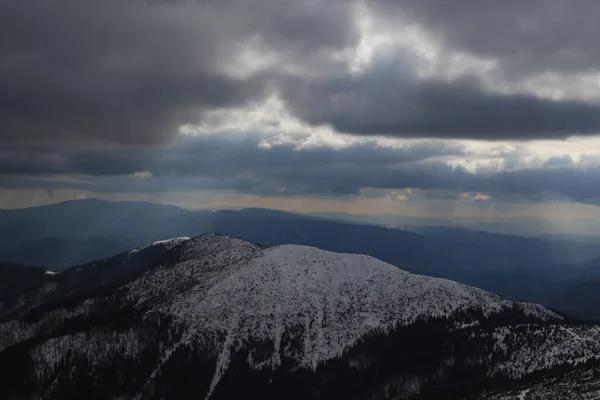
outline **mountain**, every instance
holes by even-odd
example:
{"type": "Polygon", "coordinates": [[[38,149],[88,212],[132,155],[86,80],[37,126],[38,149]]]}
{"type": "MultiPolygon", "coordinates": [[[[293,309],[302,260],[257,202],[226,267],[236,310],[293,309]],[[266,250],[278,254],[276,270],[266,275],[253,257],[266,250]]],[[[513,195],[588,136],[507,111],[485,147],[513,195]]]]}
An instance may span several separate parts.
{"type": "MultiPolygon", "coordinates": [[[[87,238],[116,236],[140,240],[144,243],[156,240],[185,235],[177,232],[190,226],[197,225],[197,229],[202,230],[202,218],[198,220],[191,211],[173,206],[142,202],[110,202],[93,199],[84,199],[53,204],[45,206],[10,210],[0,210],[0,245],[6,247],[40,238],[87,238]]],[[[203,217],[211,214],[207,211],[196,214],[203,217]]]]}
{"type": "MultiPolygon", "coordinates": [[[[415,275],[368,256],[336,253],[299,245],[269,247],[226,236],[207,234],[193,239],[183,238],[150,244],[101,262],[72,268],[58,274],[43,274],[42,282],[17,300],[2,297],[0,323],[0,398],[20,398],[233,399],[392,399],[413,396],[420,398],[491,398],[517,392],[535,393],[536,384],[547,390],[559,376],[574,384],[597,373],[600,367],[600,326],[577,324],[538,304],[509,301],[479,289],[443,279],[415,275]],[[110,279],[94,279],[105,268],[110,279]]],[[[554,393],[568,389],[558,383],[554,393]]]]}
{"type": "Polygon", "coordinates": [[[596,258],[585,262],[567,266],[563,265],[549,266],[542,270],[554,281],[562,280],[562,284],[557,286],[554,291],[545,294],[539,298],[539,301],[564,313],[577,318],[591,320],[600,320],[600,258],[596,258]]]}
{"type": "Polygon", "coordinates": [[[573,240],[580,241],[598,240],[600,236],[600,229],[594,224],[590,224],[588,220],[561,220],[560,224],[547,219],[539,218],[511,218],[489,219],[457,218],[410,217],[393,214],[358,214],[338,212],[313,212],[308,215],[332,220],[358,222],[414,231],[424,227],[437,227],[466,228],[480,231],[510,235],[573,240]]]}
{"type": "Polygon", "coordinates": [[[0,262],[0,321],[9,308],[13,308],[18,302],[38,293],[43,286],[49,281],[48,276],[53,273],[44,268],[24,266],[19,264],[0,262]]]}
{"type": "Polygon", "coordinates": [[[279,211],[259,209],[195,211],[157,204],[134,202],[108,202],[96,200],[80,200],[21,210],[0,210],[0,261],[37,265],[56,270],[65,266],[108,257],[139,244],[180,236],[194,237],[209,232],[216,232],[271,246],[290,244],[312,246],[335,252],[366,254],[377,258],[410,272],[450,279],[474,286],[514,299],[536,301],[576,283],[600,277],[600,270],[585,269],[591,273],[581,277],[581,269],[572,266],[600,256],[600,242],[534,238],[489,233],[461,228],[438,227],[418,228],[414,232],[380,226],[336,221],[279,211]]]}
{"type": "Polygon", "coordinates": [[[34,267],[28,267],[16,264],[0,263],[0,320],[22,316],[30,310],[44,305],[63,301],[69,298],[78,298],[127,281],[154,264],[161,262],[171,248],[184,242],[190,238],[183,237],[168,240],[149,243],[130,251],[121,253],[112,257],[68,269],[59,273],[44,268],[34,267]]]}
{"type": "Polygon", "coordinates": [[[504,270],[519,267],[531,269],[537,266],[566,263],[581,263],[595,258],[600,241],[592,242],[585,242],[553,239],[549,240],[486,232],[462,228],[436,227],[423,227],[412,231],[427,237],[431,251],[442,253],[455,253],[455,257],[464,263],[487,263],[504,270]]]}
{"type": "Polygon", "coordinates": [[[132,239],[128,239],[115,236],[110,237],[72,238],[65,238],[47,237],[26,241],[0,250],[0,261],[18,263],[27,265],[42,266],[55,270],[60,270],[117,254],[143,243],[132,239]]]}
{"type": "Polygon", "coordinates": [[[573,241],[590,243],[594,243],[600,240],[600,236],[595,236],[579,234],[543,234],[535,236],[541,239],[555,241],[573,241]]]}
{"type": "Polygon", "coordinates": [[[571,286],[551,295],[544,299],[544,303],[562,312],[577,318],[592,320],[600,320],[600,280],[591,280],[571,286]]]}
{"type": "Polygon", "coordinates": [[[577,370],[572,372],[566,371],[561,371],[551,378],[547,379],[537,379],[517,389],[498,393],[492,393],[484,395],[480,400],[510,400],[531,399],[535,400],[558,399],[597,400],[600,392],[600,369],[595,368],[577,370]]]}

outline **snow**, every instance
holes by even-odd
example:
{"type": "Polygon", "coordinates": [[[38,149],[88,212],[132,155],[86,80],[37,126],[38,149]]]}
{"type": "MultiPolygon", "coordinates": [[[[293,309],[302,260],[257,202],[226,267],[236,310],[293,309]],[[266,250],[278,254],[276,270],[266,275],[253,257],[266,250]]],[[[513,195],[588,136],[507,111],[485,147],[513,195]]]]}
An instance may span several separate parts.
{"type": "MultiPolygon", "coordinates": [[[[155,270],[129,287],[142,303],[156,297],[165,298],[166,288],[184,281],[190,285],[187,289],[169,297],[169,301],[156,311],[168,314],[199,335],[209,334],[226,338],[212,385],[213,389],[227,368],[233,349],[243,347],[250,339],[281,343],[283,333],[298,327],[302,332],[301,352],[294,355],[300,365],[314,369],[323,361],[339,356],[367,333],[388,330],[400,324],[409,324],[420,318],[447,317],[460,310],[480,310],[485,315],[503,311],[515,304],[527,314],[546,320],[559,320],[559,316],[540,305],[524,303],[514,303],[482,290],[447,280],[411,274],[369,256],[349,254],[340,254],[305,246],[287,245],[264,249],[259,246],[237,239],[214,235],[204,235],[179,247],[180,261],[172,267],[155,270]]],[[[278,366],[282,358],[277,345],[270,363],[272,367],[278,366]]]]}
{"type": "Polygon", "coordinates": [[[48,270],[46,270],[45,273],[45,275],[55,275],[59,274],[59,272],[48,270]]]}
{"type": "Polygon", "coordinates": [[[61,336],[50,339],[35,347],[30,353],[32,359],[37,365],[36,372],[39,378],[44,374],[54,369],[69,350],[75,354],[85,354],[88,361],[93,364],[98,364],[100,360],[109,359],[116,355],[123,356],[133,354],[139,354],[142,350],[141,344],[136,334],[133,330],[128,330],[115,333],[109,333],[101,331],[96,331],[80,332],[70,335],[61,336]]]}
{"type": "Polygon", "coordinates": [[[592,359],[600,359],[600,327],[596,325],[548,326],[527,325],[508,328],[497,328],[493,336],[498,341],[497,345],[506,351],[509,343],[513,348],[513,352],[507,360],[495,366],[490,375],[502,376],[514,379],[519,379],[536,371],[552,368],[557,365],[566,364],[577,365],[592,359]]]}
{"type": "MultiPolygon", "coordinates": [[[[235,353],[255,340],[273,343],[273,355],[255,358],[249,353],[248,362],[253,368],[278,367],[284,354],[295,359],[299,365],[314,369],[322,362],[339,356],[368,333],[388,331],[399,325],[407,325],[421,319],[451,317],[460,310],[480,311],[485,316],[515,308],[542,321],[561,320],[560,316],[538,304],[512,302],[479,289],[448,280],[412,274],[369,256],[334,253],[307,246],[289,245],[267,248],[239,239],[209,233],[193,239],[185,237],[150,243],[133,252],[155,245],[166,246],[171,252],[173,262],[155,267],[118,289],[126,298],[126,303],[148,310],[146,317],[166,315],[184,334],[161,351],[161,359],[168,360],[171,353],[180,346],[205,340],[215,343],[216,368],[207,398],[217,386],[235,353]],[[292,331],[297,333],[298,344],[290,346],[290,335],[292,331]]],[[[600,329],[587,327],[550,327],[533,325],[526,334],[513,332],[512,328],[500,327],[488,334],[496,349],[507,352],[517,343],[524,351],[512,354],[491,373],[516,378],[563,361],[573,360],[580,362],[600,354],[600,329]],[[551,338],[537,341],[538,345],[525,345],[529,337],[551,338]],[[551,335],[543,329],[554,329],[551,335]]],[[[95,341],[107,345],[105,350],[89,347],[95,333],[89,332],[54,339],[40,345],[33,355],[34,359],[51,369],[58,364],[66,348],[84,354],[97,351],[96,360],[121,352],[131,355],[141,351],[133,332],[111,344],[109,338],[95,341]]],[[[73,311],[59,310],[38,323],[47,326],[93,310],[94,300],[89,299],[73,311]]],[[[455,323],[454,329],[478,330],[480,321],[466,317],[455,323]]],[[[3,346],[11,345],[18,339],[8,336],[3,346]]],[[[0,325],[0,332],[12,330],[14,325],[0,325]]],[[[26,327],[33,333],[39,326],[26,327]]]]}
{"type": "Polygon", "coordinates": [[[130,253],[135,253],[153,246],[164,246],[168,250],[169,250],[187,241],[192,239],[189,237],[176,237],[178,238],[173,238],[159,241],[155,241],[149,244],[143,245],[135,249],[130,251],[130,253]]]}
{"type": "Polygon", "coordinates": [[[173,247],[191,239],[190,237],[177,237],[179,238],[174,238],[160,241],[156,241],[151,244],[153,245],[160,245],[169,246],[173,247]]]}
{"type": "Polygon", "coordinates": [[[517,399],[530,400],[562,399],[567,400],[596,400],[600,399],[600,381],[593,369],[580,369],[553,377],[534,381],[531,383],[526,383],[519,389],[506,392],[496,393],[488,393],[481,396],[478,400],[513,400],[517,399]]]}

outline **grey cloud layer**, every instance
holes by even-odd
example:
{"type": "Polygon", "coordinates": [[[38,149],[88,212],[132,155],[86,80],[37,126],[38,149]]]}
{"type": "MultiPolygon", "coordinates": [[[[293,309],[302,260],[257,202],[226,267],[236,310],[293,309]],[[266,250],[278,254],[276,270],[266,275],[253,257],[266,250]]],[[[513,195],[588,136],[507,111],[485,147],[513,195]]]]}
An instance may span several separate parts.
{"type": "Polygon", "coordinates": [[[452,168],[440,160],[447,156],[470,156],[464,147],[436,142],[418,144],[398,149],[382,147],[370,142],[341,149],[325,147],[298,149],[289,144],[280,144],[267,148],[259,147],[262,135],[231,136],[219,136],[181,138],[172,145],[161,148],[77,149],[67,150],[47,147],[21,148],[19,154],[26,159],[44,160],[40,164],[20,162],[0,156],[0,186],[6,188],[40,188],[44,189],[73,188],[104,192],[138,192],[151,193],[208,189],[220,189],[265,196],[337,196],[358,195],[363,188],[386,189],[418,188],[434,192],[447,191],[447,196],[458,198],[457,192],[483,192],[503,201],[526,199],[543,200],[557,196],[587,203],[596,203],[600,197],[600,169],[575,167],[565,159],[550,159],[548,165],[542,168],[499,173],[471,173],[462,168],[452,168]],[[150,171],[151,177],[133,176],[136,172],[150,171]]]}
{"type": "MultiPolygon", "coordinates": [[[[311,125],[332,125],[337,131],[365,136],[468,138],[487,140],[505,139],[562,138],[575,134],[594,135],[600,131],[600,104],[581,101],[556,101],[523,94],[511,95],[487,92],[474,75],[447,81],[419,76],[414,56],[399,48],[388,54],[376,54],[372,64],[361,73],[351,72],[333,55],[358,45],[359,38],[351,0],[171,0],[163,1],[71,0],[0,0],[0,188],[81,188],[99,191],[159,192],[173,190],[219,189],[266,195],[354,195],[364,188],[383,189],[420,188],[438,193],[468,191],[542,199],[547,193],[585,202],[600,198],[600,170],[577,167],[569,157],[554,158],[538,169],[490,174],[476,174],[446,165],[440,158],[451,156],[475,157],[460,146],[434,142],[397,149],[378,146],[371,142],[336,150],[326,147],[297,150],[290,144],[275,144],[269,150],[258,146],[264,137],[262,132],[190,138],[176,136],[179,124],[200,122],[207,111],[248,105],[278,92],[289,112],[311,125]],[[257,61],[245,53],[250,48],[274,62],[263,68],[250,69],[257,61]],[[140,179],[131,175],[150,170],[152,178],[140,179]]],[[[431,0],[407,1],[376,0],[368,3],[382,23],[408,19],[441,40],[446,49],[495,59],[508,80],[548,72],[565,74],[600,71],[600,54],[597,43],[600,2],[589,0],[476,1],[466,0],[431,0]]]]}
{"type": "Polygon", "coordinates": [[[26,146],[16,145],[0,151],[0,174],[8,175],[29,174],[65,174],[98,176],[129,175],[143,171],[150,171],[156,177],[181,177],[232,176],[252,173],[259,177],[261,173],[274,174],[284,170],[329,168],[338,165],[344,167],[354,165],[367,168],[373,166],[392,165],[423,160],[434,157],[466,154],[464,148],[460,145],[425,143],[396,148],[382,147],[372,142],[336,149],[329,147],[311,147],[299,150],[292,144],[277,144],[269,148],[260,145],[265,136],[258,134],[224,134],[201,137],[182,137],[163,147],[123,147],[99,149],[95,148],[83,149],[79,148],[67,149],[49,146],[26,146]]]}
{"type": "MultiPolygon", "coordinates": [[[[339,131],[360,135],[381,135],[401,137],[430,137],[498,140],[562,139],[574,135],[597,135],[600,131],[600,103],[592,101],[556,100],[524,94],[505,94],[489,92],[479,83],[476,75],[465,75],[450,81],[418,77],[415,56],[397,48],[389,54],[379,55],[368,69],[358,74],[340,70],[338,74],[320,79],[288,80],[284,90],[289,107],[301,118],[313,124],[329,124],[339,131]]],[[[377,16],[378,23],[385,23],[392,32],[399,25],[416,24],[442,45],[446,53],[461,52],[497,62],[497,73],[510,81],[550,73],[567,76],[573,73],[600,73],[600,49],[597,38],[600,32],[597,22],[600,18],[600,3],[593,0],[570,1],[564,0],[503,1],[489,0],[408,0],[404,1],[379,0],[368,3],[377,16]]]]}
{"type": "Polygon", "coordinates": [[[404,137],[423,137],[487,139],[491,140],[504,139],[516,140],[540,138],[565,138],[574,134],[596,134],[600,129],[600,104],[571,101],[555,101],[528,95],[510,95],[486,93],[474,80],[466,79],[449,82],[416,79],[403,61],[380,60],[372,68],[360,74],[342,74],[322,80],[303,80],[289,81],[285,96],[291,109],[297,115],[313,124],[330,124],[339,131],[362,135],[382,135],[404,137]]]}
{"type": "Polygon", "coordinates": [[[485,0],[480,1],[464,0],[450,0],[446,1],[430,0],[382,0],[380,12],[381,17],[389,16],[392,21],[395,15],[388,10],[400,7],[409,19],[422,25],[446,46],[484,57],[499,59],[506,73],[520,75],[547,71],[568,72],[585,72],[598,70],[600,66],[600,53],[598,49],[598,21],[600,17],[600,4],[594,0],[547,0],[507,1],[485,0]]]}
{"type": "MultiPolygon", "coordinates": [[[[354,1],[236,0],[127,1],[107,0],[30,0],[22,1],[0,0],[0,139],[3,143],[39,140],[90,140],[131,145],[161,143],[175,134],[179,124],[201,122],[204,111],[245,105],[277,91],[295,114],[311,124],[329,124],[343,132],[361,135],[379,134],[403,137],[465,137],[479,139],[561,138],[574,134],[596,134],[600,129],[599,104],[568,101],[554,101],[521,95],[511,96],[487,93],[468,76],[452,82],[422,79],[415,73],[409,57],[397,62],[401,54],[380,55],[365,74],[351,75],[331,55],[358,44],[358,34],[353,12],[354,1]],[[263,56],[275,58],[273,67],[244,75],[231,73],[232,64],[251,65],[242,55],[250,44],[263,56]],[[278,69],[281,64],[299,66],[294,73],[278,69]]],[[[504,72],[519,71],[527,74],[549,70],[556,72],[597,71],[600,67],[596,22],[600,16],[600,3],[592,0],[474,1],[469,0],[379,1],[366,2],[381,19],[407,18],[440,38],[448,48],[498,58],[504,72]]]]}
{"type": "Polygon", "coordinates": [[[199,122],[203,110],[242,105],[254,99],[262,99],[268,90],[268,77],[259,74],[241,78],[223,72],[245,48],[244,40],[253,40],[269,51],[284,53],[290,58],[303,58],[323,49],[344,47],[353,38],[353,26],[347,23],[349,10],[339,1],[298,2],[290,0],[272,2],[267,0],[177,1],[59,0],[50,2],[39,0],[14,1],[0,0],[0,140],[14,142],[41,138],[64,139],[92,139],[129,144],[155,144],[176,133],[178,124],[199,122]]]}

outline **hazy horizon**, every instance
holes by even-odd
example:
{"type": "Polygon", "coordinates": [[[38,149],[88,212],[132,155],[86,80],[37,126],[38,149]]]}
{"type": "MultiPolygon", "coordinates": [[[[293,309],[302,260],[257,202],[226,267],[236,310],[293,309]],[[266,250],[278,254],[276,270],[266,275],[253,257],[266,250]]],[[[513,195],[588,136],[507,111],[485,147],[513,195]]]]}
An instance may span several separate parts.
{"type": "Polygon", "coordinates": [[[591,236],[600,236],[600,227],[596,228],[588,219],[564,219],[564,214],[560,214],[561,218],[547,218],[528,215],[521,217],[496,216],[462,217],[450,214],[428,215],[412,215],[390,212],[363,212],[351,207],[341,210],[334,204],[332,209],[320,208],[299,210],[293,207],[285,207],[285,202],[277,202],[275,198],[273,203],[234,203],[217,207],[189,207],[183,204],[166,203],[159,201],[140,198],[121,199],[94,197],[80,197],[73,199],[50,199],[40,204],[1,208],[7,210],[20,209],[80,200],[98,200],[112,202],[134,202],[139,201],[168,206],[174,206],[192,211],[197,210],[240,210],[248,208],[254,208],[295,213],[302,215],[317,216],[332,219],[401,228],[408,228],[422,226],[441,226],[458,227],[498,233],[529,236],[540,236],[556,234],[567,234],[591,236]]]}

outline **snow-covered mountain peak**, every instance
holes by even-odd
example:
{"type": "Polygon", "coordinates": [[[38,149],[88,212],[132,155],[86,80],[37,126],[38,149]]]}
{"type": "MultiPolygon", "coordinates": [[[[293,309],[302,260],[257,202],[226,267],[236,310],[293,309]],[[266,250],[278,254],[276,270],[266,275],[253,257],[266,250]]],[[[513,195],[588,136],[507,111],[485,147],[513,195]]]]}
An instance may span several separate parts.
{"type": "MultiPolygon", "coordinates": [[[[593,380],[598,359],[600,329],[596,326],[572,325],[550,310],[535,304],[511,302],[476,288],[443,279],[415,275],[368,256],[334,253],[307,246],[288,245],[269,248],[232,237],[211,234],[159,243],[170,247],[123,255],[80,268],[80,272],[44,278],[71,290],[74,276],[94,289],[100,272],[127,271],[111,281],[119,283],[99,291],[83,287],[77,296],[62,302],[47,303],[30,316],[0,322],[0,366],[4,374],[16,372],[9,382],[33,384],[31,393],[44,393],[44,398],[63,398],[72,393],[72,382],[89,383],[89,376],[98,376],[103,393],[130,398],[183,398],[193,392],[195,398],[220,399],[245,397],[274,399],[297,393],[296,399],[319,398],[404,398],[444,384],[454,389],[455,377],[471,376],[464,386],[469,393],[481,379],[511,382],[563,367],[575,372],[566,382],[574,388],[583,379],[593,380]],[[351,397],[359,386],[351,386],[353,380],[366,390],[357,397],[351,397]],[[13,368],[26,359],[35,369],[13,368]]],[[[519,394],[534,386],[519,387],[519,394]]]]}
{"type": "Polygon", "coordinates": [[[200,277],[194,286],[174,297],[167,307],[161,309],[198,332],[226,335],[230,346],[241,345],[251,339],[273,341],[276,345],[271,363],[280,363],[279,347],[287,332],[301,332],[301,350],[292,355],[303,365],[314,367],[321,362],[339,355],[363,336],[371,332],[388,330],[398,325],[411,323],[417,320],[438,317],[450,317],[458,311],[476,311],[486,315],[505,311],[512,307],[543,320],[560,319],[558,315],[540,305],[511,302],[481,290],[451,281],[412,274],[368,256],[349,254],[340,254],[305,246],[287,245],[264,249],[257,245],[229,237],[204,235],[176,249],[182,256],[182,261],[172,268],[164,269],[153,280],[170,281],[189,280],[200,277]]]}
{"type": "Polygon", "coordinates": [[[167,251],[187,241],[192,239],[189,237],[178,237],[164,240],[156,241],[140,246],[130,252],[131,253],[136,253],[140,251],[151,247],[160,246],[164,247],[167,251]]]}
{"type": "Polygon", "coordinates": [[[187,261],[201,258],[207,255],[221,252],[225,252],[233,254],[242,252],[245,253],[252,253],[265,247],[241,239],[213,233],[209,233],[197,237],[187,241],[176,249],[177,257],[178,261],[187,261]]]}

